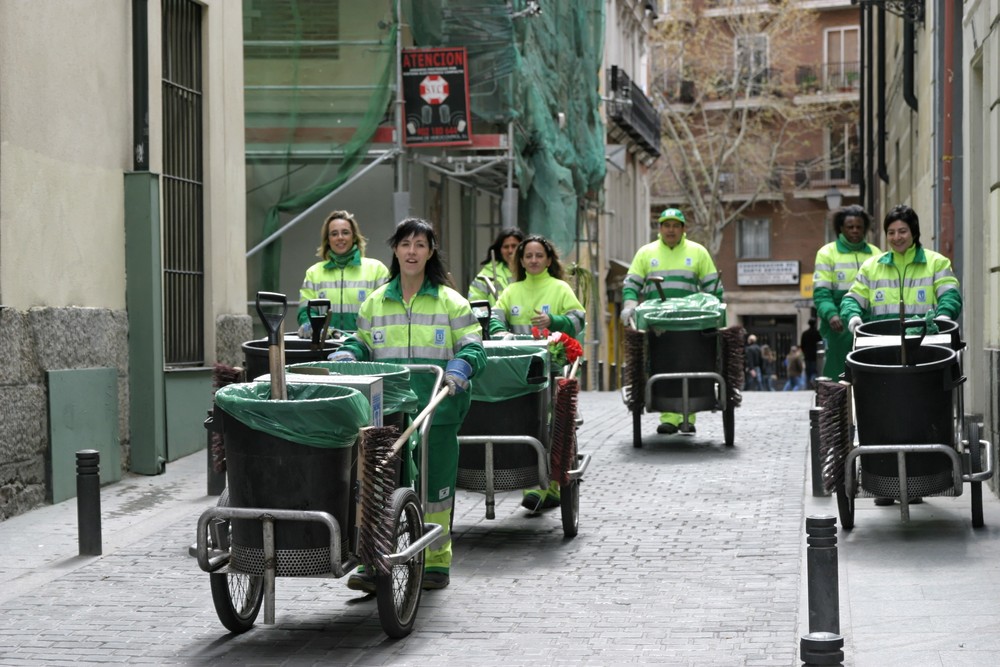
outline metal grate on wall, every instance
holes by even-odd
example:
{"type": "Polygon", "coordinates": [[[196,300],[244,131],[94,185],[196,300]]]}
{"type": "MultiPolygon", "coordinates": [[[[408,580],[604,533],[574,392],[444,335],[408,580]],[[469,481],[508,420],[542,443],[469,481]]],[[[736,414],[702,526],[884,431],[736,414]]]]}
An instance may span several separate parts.
{"type": "Polygon", "coordinates": [[[162,0],[163,90],[163,169],[162,178],[163,224],[164,353],[166,366],[201,366],[204,362],[204,251],[202,73],[202,8],[191,0],[162,0]]]}

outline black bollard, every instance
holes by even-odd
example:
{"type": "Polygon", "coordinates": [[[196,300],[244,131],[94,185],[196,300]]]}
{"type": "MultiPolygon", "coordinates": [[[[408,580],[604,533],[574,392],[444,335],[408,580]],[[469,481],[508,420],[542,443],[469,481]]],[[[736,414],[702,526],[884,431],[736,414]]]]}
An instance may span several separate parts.
{"type": "Polygon", "coordinates": [[[78,539],[80,555],[102,555],[100,484],[100,453],[96,450],[88,449],[76,452],[77,470],[78,539]]]}
{"type": "Polygon", "coordinates": [[[835,517],[825,515],[806,517],[809,633],[800,639],[800,657],[805,665],[840,665],[844,658],[843,652],[844,638],[840,635],[839,616],[839,584],[837,546],[837,529],[835,517]]]}
{"type": "Polygon", "coordinates": [[[617,364],[611,363],[609,367],[609,389],[612,391],[617,391],[618,387],[618,369],[617,364]]]}
{"type": "Polygon", "coordinates": [[[821,458],[818,420],[822,409],[817,407],[809,409],[809,418],[810,428],[809,432],[810,442],[810,452],[812,487],[812,495],[816,497],[826,496],[831,495],[825,490],[822,477],[822,462],[821,458]]]}
{"type": "Polygon", "coordinates": [[[597,390],[603,392],[604,390],[604,361],[598,361],[597,366],[597,390]]]}

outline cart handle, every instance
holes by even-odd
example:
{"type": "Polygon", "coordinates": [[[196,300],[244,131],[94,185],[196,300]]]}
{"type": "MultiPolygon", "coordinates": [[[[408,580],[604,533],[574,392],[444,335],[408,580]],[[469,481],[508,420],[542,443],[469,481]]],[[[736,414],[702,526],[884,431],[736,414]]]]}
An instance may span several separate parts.
{"type": "Polygon", "coordinates": [[[256,297],[256,310],[267,332],[269,345],[279,345],[279,333],[281,325],[285,317],[287,306],[287,298],[284,294],[262,291],[258,291],[256,297]],[[280,312],[276,313],[266,313],[262,307],[262,302],[266,302],[274,304],[280,304],[281,308],[280,312]]]}

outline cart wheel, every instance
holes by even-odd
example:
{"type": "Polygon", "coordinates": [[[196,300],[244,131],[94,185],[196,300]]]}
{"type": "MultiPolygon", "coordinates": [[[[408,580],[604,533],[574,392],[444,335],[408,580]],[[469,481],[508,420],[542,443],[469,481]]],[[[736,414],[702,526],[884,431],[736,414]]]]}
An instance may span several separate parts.
{"type": "Polygon", "coordinates": [[[838,512],[840,518],[841,526],[844,530],[850,530],[854,527],[855,509],[855,499],[853,496],[849,497],[846,493],[846,475],[851,475],[853,488],[857,488],[857,481],[855,477],[855,465],[853,462],[849,470],[846,466],[843,472],[845,478],[840,480],[836,487],[836,493],[838,512]]]}
{"type": "MultiPolygon", "coordinates": [[[[420,601],[425,557],[425,550],[421,551],[405,563],[393,565],[387,575],[377,573],[375,579],[378,612],[382,628],[389,637],[402,638],[410,634],[420,601]]],[[[391,501],[393,545],[392,550],[398,554],[423,536],[423,518],[421,508],[416,494],[411,488],[398,489],[393,493],[391,501]]]]}
{"type": "MultiPolygon", "coordinates": [[[[980,472],[982,468],[982,455],[980,443],[980,425],[976,422],[971,422],[968,427],[968,438],[970,458],[970,473],[980,472]]],[[[978,528],[984,525],[982,490],[982,482],[970,482],[972,523],[973,527],[978,528]]]]}
{"type": "Polygon", "coordinates": [[[573,538],[578,534],[579,514],[579,480],[572,480],[562,487],[560,493],[560,504],[564,537],[569,538],[573,538]]]}
{"type": "Polygon", "coordinates": [[[734,446],[735,428],[735,406],[730,399],[723,413],[724,441],[726,446],[730,447],[734,446]]]}
{"type": "Polygon", "coordinates": [[[632,409],[633,431],[633,444],[634,448],[642,448],[641,418],[642,414],[642,410],[641,406],[637,406],[632,409]]]}
{"type": "MultiPolygon", "coordinates": [[[[263,577],[232,573],[214,573],[209,575],[213,602],[219,619],[224,626],[233,633],[239,634],[251,629],[259,613],[264,594],[263,577]]],[[[227,487],[220,496],[217,506],[224,507],[229,505],[229,491],[227,487]]],[[[226,527],[222,530],[228,530],[228,521],[226,527]]]]}

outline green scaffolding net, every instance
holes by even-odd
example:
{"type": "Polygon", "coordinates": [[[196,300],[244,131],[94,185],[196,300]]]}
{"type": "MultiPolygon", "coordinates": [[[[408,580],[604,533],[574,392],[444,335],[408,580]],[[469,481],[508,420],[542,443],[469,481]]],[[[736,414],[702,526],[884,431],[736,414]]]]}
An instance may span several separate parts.
{"type": "Polygon", "coordinates": [[[395,149],[397,47],[463,46],[467,49],[472,134],[512,134],[515,184],[519,191],[518,224],[523,229],[549,237],[565,254],[576,242],[582,201],[594,199],[604,179],[604,128],[600,114],[599,73],[603,54],[604,2],[593,0],[543,4],[540,13],[526,0],[373,0],[364,4],[342,0],[244,0],[244,59],[249,248],[261,247],[248,264],[250,289],[278,290],[282,225],[344,184],[375,156],[395,149]]]}

